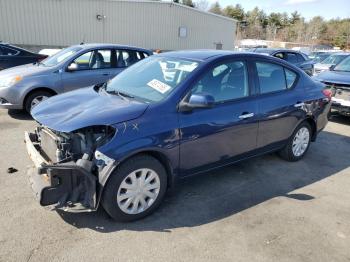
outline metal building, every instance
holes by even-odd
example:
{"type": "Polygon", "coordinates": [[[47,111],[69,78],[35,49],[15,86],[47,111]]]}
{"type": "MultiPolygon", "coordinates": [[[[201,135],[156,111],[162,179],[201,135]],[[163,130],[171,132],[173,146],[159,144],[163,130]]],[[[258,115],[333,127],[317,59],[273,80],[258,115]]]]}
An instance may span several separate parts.
{"type": "Polygon", "coordinates": [[[233,49],[236,26],[235,20],[170,2],[152,1],[128,1],[106,0],[0,0],[0,40],[15,44],[33,46],[67,46],[83,42],[101,42],[133,45],[151,49],[173,50],[184,49],[207,48],[211,49],[216,48],[233,49]]]}

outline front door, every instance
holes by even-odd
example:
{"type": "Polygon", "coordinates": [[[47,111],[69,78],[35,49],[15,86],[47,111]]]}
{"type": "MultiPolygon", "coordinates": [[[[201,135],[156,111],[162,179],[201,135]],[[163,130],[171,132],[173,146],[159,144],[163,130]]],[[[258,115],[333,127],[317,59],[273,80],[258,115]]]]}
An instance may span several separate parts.
{"type": "Polygon", "coordinates": [[[233,60],[214,67],[204,74],[191,90],[192,94],[202,93],[211,95],[215,100],[215,104],[213,108],[203,109],[194,109],[193,111],[180,113],[179,120],[181,132],[180,159],[181,173],[185,175],[194,173],[206,170],[218,165],[224,165],[230,162],[236,157],[252,151],[256,148],[257,130],[257,105],[254,98],[250,97],[251,91],[251,85],[248,75],[247,63],[244,61],[239,61],[233,60]]]}
{"type": "Polygon", "coordinates": [[[116,63],[115,52],[114,50],[106,49],[102,49],[100,50],[95,50],[89,51],[83,54],[72,61],[74,63],[77,65],[77,69],[73,71],[62,70],[62,84],[64,92],[70,91],[76,89],[104,83],[115,76],[115,72],[118,70],[115,67],[116,63]]]}

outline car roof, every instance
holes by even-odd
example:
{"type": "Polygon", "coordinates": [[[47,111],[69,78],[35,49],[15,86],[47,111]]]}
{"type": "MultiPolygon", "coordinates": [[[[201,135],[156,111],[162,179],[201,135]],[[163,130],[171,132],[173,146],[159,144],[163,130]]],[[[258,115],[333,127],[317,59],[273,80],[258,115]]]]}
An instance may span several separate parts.
{"type": "Polygon", "coordinates": [[[78,45],[74,45],[73,47],[75,46],[79,47],[88,48],[114,48],[129,49],[143,51],[148,53],[152,53],[152,51],[147,49],[142,48],[133,46],[116,44],[98,43],[82,43],[78,45]]]}
{"type": "Polygon", "coordinates": [[[157,56],[187,59],[199,61],[203,61],[215,59],[227,56],[235,56],[240,57],[244,56],[247,57],[251,57],[269,59],[270,57],[263,54],[262,54],[251,52],[232,51],[228,50],[212,50],[208,49],[210,50],[187,50],[175,51],[167,52],[156,55],[157,56]]]}
{"type": "Polygon", "coordinates": [[[272,53],[272,52],[281,50],[282,49],[272,48],[256,48],[255,47],[254,52],[263,53],[272,53]]]}
{"type": "Polygon", "coordinates": [[[243,52],[238,52],[226,50],[220,50],[204,49],[202,50],[184,50],[167,52],[159,54],[161,56],[176,58],[181,58],[195,60],[199,60],[203,61],[214,57],[219,57],[229,55],[239,54],[243,54],[243,52]]]}
{"type": "Polygon", "coordinates": [[[341,56],[346,55],[346,56],[350,55],[350,53],[346,52],[338,52],[330,54],[333,55],[338,55],[336,56],[341,55],[341,56]]]}
{"type": "Polygon", "coordinates": [[[298,50],[294,50],[285,48],[257,48],[253,51],[255,52],[262,53],[266,53],[270,54],[274,52],[290,52],[295,53],[304,54],[304,53],[298,50]]]}

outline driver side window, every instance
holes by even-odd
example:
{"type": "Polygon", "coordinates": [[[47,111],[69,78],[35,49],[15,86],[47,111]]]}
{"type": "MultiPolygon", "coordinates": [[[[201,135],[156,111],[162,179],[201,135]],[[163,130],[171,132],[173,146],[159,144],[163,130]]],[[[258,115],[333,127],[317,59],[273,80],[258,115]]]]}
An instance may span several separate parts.
{"type": "Polygon", "coordinates": [[[93,50],[95,51],[90,51],[86,53],[85,53],[74,60],[73,63],[77,64],[78,68],[78,70],[101,69],[106,68],[110,68],[111,66],[111,50],[93,50]]]}
{"type": "Polygon", "coordinates": [[[89,69],[89,65],[92,58],[93,52],[94,51],[90,51],[90,52],[85,53],[79,57],[74,60],[73,63],[77,64],[78,68],[78,70],[84,70],[89,69]]]}
{"type": "Polygon", "coordinates": [[[212,96],[215,100],[215,102],[222,102],[235,99],[246,97],[249,95],[248,74],[246,63],[242,61],[236,61],[234,62],[221,64],[210,70],[196,83],[192,90],[192,94],[207,94],[212,96]]]}

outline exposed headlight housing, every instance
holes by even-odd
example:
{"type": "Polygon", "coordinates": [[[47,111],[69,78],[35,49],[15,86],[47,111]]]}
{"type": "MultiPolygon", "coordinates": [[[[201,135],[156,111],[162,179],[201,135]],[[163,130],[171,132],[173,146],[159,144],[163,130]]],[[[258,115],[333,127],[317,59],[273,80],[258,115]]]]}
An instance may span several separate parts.
{"type": "Polygon", "coordinates": [[[104,154],[97,150],[96,150],[94,155],[95,155],[96,162],[98,163],[95,163],[99,166],[107,166],[112,164],[116,161],[114,159],[110,158],[104,154]]]}
{"type": "Polygon", "coordinates": [[[8,77],[0,78],[0,88],[7,88],[12,86],[22,80],[22,76],[16,76],[12,77],[8,77]]]}

